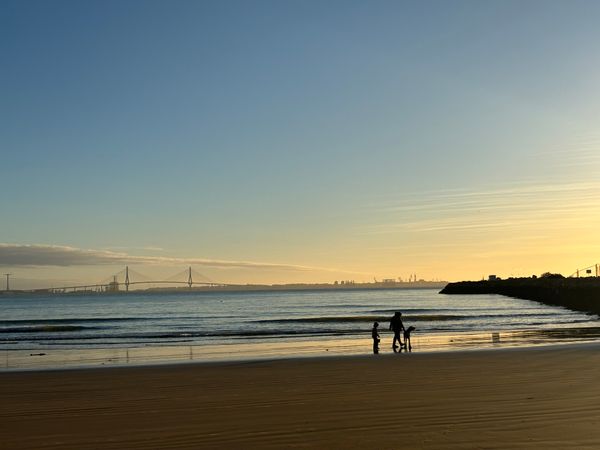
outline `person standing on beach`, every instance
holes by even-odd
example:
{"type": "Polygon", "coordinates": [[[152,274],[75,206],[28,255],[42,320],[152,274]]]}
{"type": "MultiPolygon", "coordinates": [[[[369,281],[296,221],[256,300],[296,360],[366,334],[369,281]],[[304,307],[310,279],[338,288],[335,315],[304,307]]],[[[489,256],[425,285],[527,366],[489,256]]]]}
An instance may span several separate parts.
{"type": "Polygon", "coordinates": [[[379,324],[376,320],[373,325],[372,331],[373,345],[373,353],[378,355],[379,351],[379,345],[380,339],[378,331],[378,328],[379,324]]]}
{"type": "Polygon", "coordinates": [[[395,315],[391,318],[389,328],[391,330],[393,330],[394,334],[393,343],[392,347],[395,351],[398,347],[398,345],[402,346],[401,336],[401,332],[404,331],[404,326],[402,320],[402,312],[395,312],[395,315]]]}

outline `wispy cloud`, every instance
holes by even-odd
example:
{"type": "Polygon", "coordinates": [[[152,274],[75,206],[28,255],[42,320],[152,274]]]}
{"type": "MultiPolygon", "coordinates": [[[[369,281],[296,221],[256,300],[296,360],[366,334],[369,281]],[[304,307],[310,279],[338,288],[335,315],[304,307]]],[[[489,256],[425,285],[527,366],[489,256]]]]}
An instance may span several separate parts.
{"type": "Polygon", "coordinates": [[[164,251],[164,248],[155,246],[129,247],[131,246],[107,246],[102,249],[102,250],[111,251],[141,251],[160,252],[164,251]]]}
{"type": "Polygon", "coordinates": [[[332,271],[334,270],[299,265],[244,261],[217,260],[198,258],[185,258],[154,256],[138,256],[120,252],[102,250],[84,249],[66,246],[33,244],[29,245],[0,243],[0,266],[20,267],[31,266],[59,266],[66,267],[70,266],[128,264],[175,265],[191,265],[225,269],[229,268],[267,270],[300,271],[332,271]]]}
{"type": "Polygon", "coordinates": [[[561,146],[553,150],[545,149],[532,155],[535,159],[547,161],[563,170],[567,167],[572,167],[579,170],[586,169],[592,173],[596,172],[600,164],[600,134],[596,132],[590,132],[588,131],[567,144],[561,144],[561,146]]]}
{"type": "Polygon", "coordinates": [[[362,232],[368,234],[380,234],[404,232],[469,231],[486,230],[500,228],[533,228],[538,226],[539,230],[587,222],[600,209],[600,182],[573,182],[569,183],[516,183],[512,185],[483,190],[462,190],[444,191],[416,194],[407,200],[380,205],[372,210],[372,215],[377,218],[377,222],[363,228],[362,232]]]}

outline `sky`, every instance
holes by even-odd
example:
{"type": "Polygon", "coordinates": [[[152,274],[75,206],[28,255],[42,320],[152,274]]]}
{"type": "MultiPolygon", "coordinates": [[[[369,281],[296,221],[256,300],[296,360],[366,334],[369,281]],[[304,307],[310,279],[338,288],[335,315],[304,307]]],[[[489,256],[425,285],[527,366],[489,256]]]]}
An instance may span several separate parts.
{"type": "Polygon", "coordinates": [[[151,277],[165,278],[190,266],[213,281],[232,283],[325,282],[407,277],[453,281],[496,276],[528,276],[549,271],[567,275],[600,261],[600,64],[596,46],[600,39],[600,3],[592,1],[226,1],[2,1],[0,11],[0,273],[12,273],[13,288],[104,280],[127,265],[151,277]]]}

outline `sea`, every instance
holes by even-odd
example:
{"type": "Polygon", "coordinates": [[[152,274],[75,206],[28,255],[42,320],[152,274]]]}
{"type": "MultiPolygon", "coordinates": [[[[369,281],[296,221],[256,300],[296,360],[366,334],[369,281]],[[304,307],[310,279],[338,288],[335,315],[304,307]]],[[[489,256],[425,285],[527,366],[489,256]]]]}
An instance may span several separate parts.
{"type": "Polygon", "coordinates": [[[390,317],[397,311],[402,312],[405,326],[415,326],[412,336],[412,352],[467,350],[588,342],[600,340],[600,320],[598,316],[524,300],[495,295],[442,295],[435,289],[376,289],[370,290],[341,290],[234,292],[134,292],[114,294],[90,294],[0,297],[0,370],[12,370],[110,365],[153,364],[194,361],[213,361],[360,354],[372,354],[371,329],[375,321],[379,322],[380,353],[391,353],[392,334],[388,329],[390,317]]]}

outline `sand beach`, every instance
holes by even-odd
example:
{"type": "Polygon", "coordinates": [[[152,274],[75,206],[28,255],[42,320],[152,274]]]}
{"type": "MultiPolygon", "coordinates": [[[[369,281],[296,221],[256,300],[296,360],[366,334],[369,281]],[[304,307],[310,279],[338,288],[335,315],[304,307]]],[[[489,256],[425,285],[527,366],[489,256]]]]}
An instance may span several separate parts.
{"type": "Polygon", "coordinates": [[[393,354],[239,362],[199,363],[159,366],[40,371],[1,372],[0,376],[2,449],[75,449],[292,448],[459,449],[558,448],[600,449],[600,346],[595,344],[548,347],[419,354],[393,354]]]}

